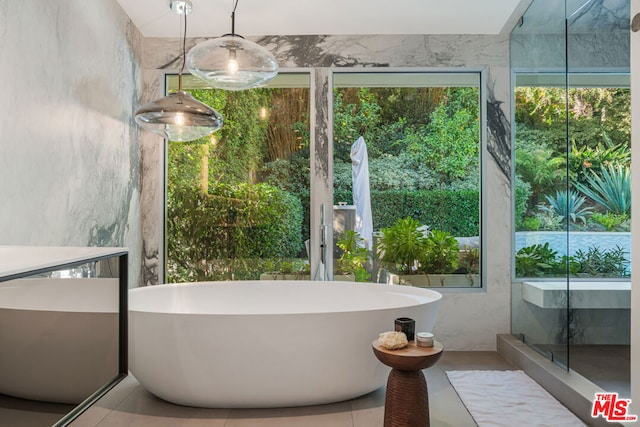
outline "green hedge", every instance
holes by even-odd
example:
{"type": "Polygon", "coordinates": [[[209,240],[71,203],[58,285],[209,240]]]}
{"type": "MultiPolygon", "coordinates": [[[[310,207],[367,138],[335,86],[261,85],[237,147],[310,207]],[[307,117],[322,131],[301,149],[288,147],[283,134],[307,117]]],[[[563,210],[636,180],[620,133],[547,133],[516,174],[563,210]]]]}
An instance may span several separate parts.
{"type": "MultiPolygon", "coordinates": [[[[169,196],[167,207],[168,260],[170,264],[170,270],[191,272],[192,278],[202,279],[216,276],[213,271],[207,271],[207,261],[226,260],[248,258],[284,258],[297,256],[302,248],[302,207],[300,201],[290,194],[272,186],[264,184],[251,185],[243,184],[235,186],[221,184],[210,189],[207,196],[193,190],[174,190],[169,196]]],[[[217,268],[223,268],[216,262],[217,268]]],[[[182,280],[182,274],[178,274],[182,280]]]]}
{"type": "MultiPolygon", "coordinates": [[[[428,226],[432,229],[443,230],[457,237],[472,236],[479,236],[479,205],[480,199],[478,191],[423,190],[413,191],[394,191],[371,191],[371,199],[374,229],[379,230],[385,227],[390,227],[397,219],[409,216],[428,226]]],[[[341,202],[352,203],[352,195],[350,191],[334,191],[334,198],[335,204],[341,202]]]]}

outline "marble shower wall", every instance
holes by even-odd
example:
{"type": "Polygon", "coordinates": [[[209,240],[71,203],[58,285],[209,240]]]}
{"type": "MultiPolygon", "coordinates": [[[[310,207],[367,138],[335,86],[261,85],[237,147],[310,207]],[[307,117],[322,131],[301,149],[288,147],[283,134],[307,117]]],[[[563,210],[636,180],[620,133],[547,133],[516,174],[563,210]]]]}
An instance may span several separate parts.
{"type": "MultiPolygon", "coordinates": [[[[367,36],[277,36],[252,39],[276,54],[281,68],[309,69],[314,72],[314,112],[317,120],[313,125],[315,158],[312,164],[314,177],[312,215],[319,212],[319,203],[332,204],[329,181],[331,164],[329,153],[332,136],[327,114],[331,97],[328,93],[330,72],[346,67],[365,69],[379,68],[434,70],[483,70],[485,78],[483,89],[486,97],[487,128],[483,130],[487,144],[487,154],[484,159],[485,184],[483,206],[487,252],[484,262],[486,275],[483,290],[472,292],[445,292],[440,317],[434,332],[447,348],[453,350],[482,350],[495,349],[496,333],[509,333],[510,300],[511,218],[511,176],[509,39],[508,35],[490,36],[481,35],[403,36],[367,36]]],[[[143,236],[146,258],[145,284],[153,284],[161,280],[163,225],[162,179],[164,164],[162,139],[151,136],[143,142],[143,236]]],[[[177,72],[181,50],[179,39],[145,38],[144,43],[144,80],[143,101],[162,95],[164,72],[177,72]]],[[[188,39],[188,49],[204,39],[188,39]]]]}
{"type": "Polygon", "coordinates": [[[139,102],[141,77],[139,70],[142,37],[115,0],[53,0],[0,0],[0,73],[3,83],[0,108],[0,245],[119,246],[127,246],[130,252],[130,281],[132,286],[138,286],[140,273],[141,229],[140,210],[141,178],[138,130],[131,117],[139,102]]]}
{"type": "Polygon", "coordinates": [[[570,72],[629,72],[630,44],[629,32],[630,16],[630,0],[581,0],[570,2],[570,7],[566,41],[565,37],[565,19],[564,2],[557,0],[535,0],[524,16],[523,25],[515,29],[512,36],[511,58],[513,67],[519,70],[564,72],[566,60],[570,72]]]}

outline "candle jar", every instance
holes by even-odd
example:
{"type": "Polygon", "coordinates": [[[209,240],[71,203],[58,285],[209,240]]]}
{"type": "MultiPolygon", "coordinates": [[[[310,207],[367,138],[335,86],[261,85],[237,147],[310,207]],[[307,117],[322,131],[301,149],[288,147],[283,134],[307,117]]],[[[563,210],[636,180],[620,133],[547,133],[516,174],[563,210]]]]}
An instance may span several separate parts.
{"type": "Polygon", "coordinates": [[[407,341],[413,341],[415,333],[415,322],[412,318],[403,317],[399,318],[396,318],[394,322],[395,322],[395,332],[403,332],[407,337],[407,341]]]}
{"type": "Polygon", "coordinates": [[[424,347],[433,347],[434,339],[434,337],[432,333],[426,332],[420,332],[416,334],[417,338],[416,342],[417,346],[424,347]]]}

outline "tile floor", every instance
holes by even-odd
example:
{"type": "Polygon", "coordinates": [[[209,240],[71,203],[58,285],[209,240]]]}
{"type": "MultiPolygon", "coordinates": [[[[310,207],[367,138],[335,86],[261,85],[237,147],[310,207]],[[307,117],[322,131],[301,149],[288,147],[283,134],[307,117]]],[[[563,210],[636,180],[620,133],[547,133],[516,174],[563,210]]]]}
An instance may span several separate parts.
{"type": "MultiPolygon", "coordinates": [[[[382,426],[384,410],[384,388],[350,401],[312,407],[294,408],[241,410],[188,408],[167,403],[146,392],[130,375],[114,389],[73,423],[71,427],[150,426],[157,427],[205,426],[354,426],[371,427],[382,426]]],[[[428,380],[432,426],[437,427],[455,426],[459,427],[476,426],[450,385],[444,373],[448,370],[490,369],[516,369],[496,352],[445,352],[437,365],[424,372],[428,380]]],[[[573,348],[572,363],[578,372],[608,391],[617,391],[624,395],[629,394],[629,377],[628,346],[598,346],[595,360],[592,346],[573,348]]],[[[0,427],[49,427],[73,408],[69,405],[42,403],[12,398],[0,394],[0,427]]]]}
{"type": "MultiPolygon", "coordinates": [[[[195,427],[200,426],[217,427],[289,426],[322,427],[375,427],[383,425],[384,407],[384,387],[365,396],[349,401],[317,406],[293,408],[263,409],[208,409],[177,406],[160,400],[143,389],[133,377],[129,376],[70,425],[74,427],[126,427],[130,426],[151,427],[195,427]]],[[[425,370],[429,390],[431,425],[435,427],[472,427],[476,425],[449,383],[445,371],[450,370],[491,369],[506,370],[516,369],[496,352],[445,352],[439,362],[433,367],[425,370]]]]}
{"type": "Polygon", "coordinates": [[[0,394],[0,427],[48,427],[55,423],[63,417],[75,407],[75,405],[60,404],[52,403],[46,403],[14,398],[0,394]]]}

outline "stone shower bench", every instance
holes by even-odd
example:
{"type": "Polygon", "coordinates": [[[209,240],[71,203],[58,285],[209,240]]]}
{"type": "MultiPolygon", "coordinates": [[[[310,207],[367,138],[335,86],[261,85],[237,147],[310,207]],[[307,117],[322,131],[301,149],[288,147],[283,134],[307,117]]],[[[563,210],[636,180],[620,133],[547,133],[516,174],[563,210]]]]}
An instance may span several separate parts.
{"type": "MultiPolygon", "coordinates": [[[[579,281],[569,280],[570,305],[572,309],[630,309],[630,295],[631,281],[579,281]]],[[[542,308],[548,308],[559,309],[566,308],[567,281],[522,281],[522,298],[530,303],[542,308]]]]}

